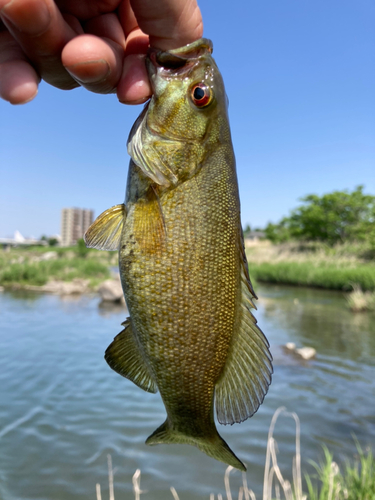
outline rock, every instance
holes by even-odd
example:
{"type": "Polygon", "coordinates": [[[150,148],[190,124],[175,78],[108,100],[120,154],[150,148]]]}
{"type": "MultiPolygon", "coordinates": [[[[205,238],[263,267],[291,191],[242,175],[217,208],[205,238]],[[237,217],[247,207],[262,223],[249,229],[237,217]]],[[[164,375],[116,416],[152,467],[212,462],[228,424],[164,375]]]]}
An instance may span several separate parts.
{"type": "Polygon", "coordinates": [[[42,254],[38,259],[40,261],[44,261],[53,260],[57,258],[58,257],[58,253],[55,251],[50,251],[42,254]]]}
{"type": "Polygon", "coordinates": [[[86,280],[77,278],[70,282],[63,282],[61,286],[61,289],[59,293],[62,295],[81,294],[86,293],[88,290],[88,286],[89,280],[86,280]]]}
{"type": "Polygon", "coordinates": [[[0,286],[0,292],[3,292],[4,291],[4,287],[2,286],[0,286]]]}
{"type": "Polygon", "coordinates": [[[316,356],[316,351],[314,348],[310,347],[304,347],[302,348],[296,349],[296,351],[295,352],[305,360],[309,360],[315,358],[316,356]]]}
{"type": "Polygon", "coordinates": [[[100,284],[98,288],[98,292],[101,298],[102,302],[113,302],[124,303],[123,291],[121,285],[119,277],[116,279],[111,279],[107,280],[100,284]]]}
{"type": "Polygon", "coordinates": [[[291,342],[289,342],[285,345],[286,349],[287,349],[291,351],[295,351],[296,350],[296,346],[295,343],[291,342]]]}
{"type": "Polygon", "coordinates": [[[117,302],[101,301],[98,306],[99,315],[108,317],[114,314],[124,314],[127,310],[126,304],[124,300],[117,302]]]}
{"type": "Polygon", "coordinates": [[[303,359],[304,360],[308,360],[312,359],[316,357],[316,351],[313,347],[308,347],[296,348],[296,344],[292,342],[289,342],[283,346],[285,352],[289,354],[292,354],[303,359]]]}
{"type": "Polygon", "coordinates": [[[22,256],[19,257],[14,259],[13,259],[9,262],[12,264],[16,263],[18,264],[22,264],[25,260],[26,259],[22,256]]]}
{"type": "Polygon", "coordinates": [[[77,278],[71,282],[57,281],[51,281],[46,284],[42,286],[26,286],[25,288],[29,290],[51,293],[62,295],[82,294],[88,292],[88,287],[89,281],[77,278]]]}

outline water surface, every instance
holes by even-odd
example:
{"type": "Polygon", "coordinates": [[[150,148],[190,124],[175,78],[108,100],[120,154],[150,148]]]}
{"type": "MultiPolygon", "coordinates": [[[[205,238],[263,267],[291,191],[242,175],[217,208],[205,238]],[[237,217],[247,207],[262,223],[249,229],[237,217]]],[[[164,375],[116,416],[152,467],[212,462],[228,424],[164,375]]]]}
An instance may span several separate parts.
{"type": "MultiPolygon", "coordinates": [[[[53,295],[13,294],[0,292],[0,499],[5,500],[51,500],[67,498],[72,500],[95,499],[95,483],[102,484],[102,498],[108,498],[107,455],[111,454],[115,472],[115,497],[133,499],[131,478],[137,467],[142,470],[141,488],[149,491],[141,497],[156,500],[172,498],[169,488],[174,485],[181,500],[208,500],[210,492],[224,493],[223,480],[225,465],[210,459],[193,447],[178,445],[147,447],[143,441],[165,420],[165,411],[159,396],[146,393],[109,369],[103,358],[105,349],[119,331],[126,316],[124,309],[105,310],[98,308],[98,298],[90,297],[64,300],[53,295]]],[[[268,428],[274,412],[280,405],[298,413],[301,420],[303,469],[312,471],[308,461],[322,458],[321,444],[326,443],[339,463],[356,452],[352,433],[364,447],[375,442],[375,315],[366,313],[356,314],[348,312],[341,293],[286,287],[262,286],[257,289],[260,299],[256,316],[270,343],[275,359],[275,374],[269,393],[257,414],[246,422],[232,426],[219,426],[219,432],[248,467],[247,479],[250,487],[259,495],[261,491],[268,428]],[[299,346],[313,346],[317,351],[317,360],[302,363],[284,353],[280,345],[293,341],[299,346]]],[[[279,447],[282,472],[290,479],[295,436],[293,421],[280,417],[275,434],[279,447]]],[[[232,481],[234,494],[241,483],[241,473],[235,472],[232,481]]]]}

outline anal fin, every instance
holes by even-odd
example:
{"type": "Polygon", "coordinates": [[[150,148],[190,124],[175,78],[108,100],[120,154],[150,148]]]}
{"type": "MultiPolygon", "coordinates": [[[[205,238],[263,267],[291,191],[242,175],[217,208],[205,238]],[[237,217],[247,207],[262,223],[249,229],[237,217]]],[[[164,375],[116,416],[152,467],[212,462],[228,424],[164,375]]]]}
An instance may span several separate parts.
{"type": "Polygon", "coordinates": [[[122,324],[125,326],[124,330],[117,335],[114,340],[107,349],[105,353],[105,359],[110,367],[115,371],[124,377],[130,380],[139,387],[148,392],[157,393],[157,386],[143,357],[139,346],[133,332],[131,323],[129,318],[122,324]]]}

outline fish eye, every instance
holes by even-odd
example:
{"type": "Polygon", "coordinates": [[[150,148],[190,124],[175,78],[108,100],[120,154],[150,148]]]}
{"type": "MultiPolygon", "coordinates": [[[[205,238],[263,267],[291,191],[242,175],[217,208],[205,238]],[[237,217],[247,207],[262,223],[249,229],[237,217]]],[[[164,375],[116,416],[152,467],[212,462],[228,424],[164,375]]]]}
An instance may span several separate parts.
{"type": "Polygon", "coordinates": [[[212,99],[212,94],[211,90],[208,86],[203,83],[199,83],[194,85],[193,85],[191,89],[191,99],[194,105],[200,108],[207,106],[211,101],[212,99]]]}

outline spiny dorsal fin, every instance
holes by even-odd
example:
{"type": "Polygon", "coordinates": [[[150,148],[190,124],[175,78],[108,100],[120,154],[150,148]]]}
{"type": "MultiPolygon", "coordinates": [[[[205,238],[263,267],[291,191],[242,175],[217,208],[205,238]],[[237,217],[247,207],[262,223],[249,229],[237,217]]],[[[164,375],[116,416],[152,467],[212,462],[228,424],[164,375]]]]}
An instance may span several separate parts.
{"type": "Polygon", "coordinates": [[[243,264],[241,268],[241,305],[236,330],[233,335],[231,345],[223,372],[215,388],[215,402],[218,421],[223,424],[231,424],[244,421],[255,413],[264,399],[271,381],[271,376],[273,372],[272,363],[272,356],[269,350],[269,344],[263,333],[256,325],[256,320],[248,308],[255,307],[251,298],[256,297],[252,288],[248,272],[247,262],[242,240],[240,244],[240,254],[243,264]]]}
{"type": "Polygon", "coordinates": [[[114,251],[119,249],[122,229],[124,220],[126,216],[125,204],[121,204],[112,207],[101,214],[87,230],[84,237],[87,248],[95,248],[99,250],[105,250],[114,251]]]}
{"type": "Polygon", "coordinates": [[[105,359],[110,367],[115,371],[124,377],[130,380],[139,387],[148,392],[157,393],[157,388],[149,369],[144,360],[139,346],[132,329],[130,317],[122,324],[125,326],[124,330],[117,335],[114,340],[107,349],[105,355],[105,359]]]}

